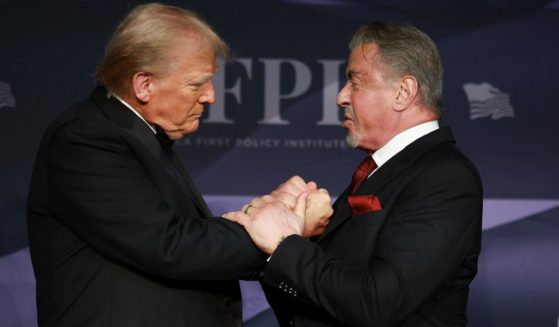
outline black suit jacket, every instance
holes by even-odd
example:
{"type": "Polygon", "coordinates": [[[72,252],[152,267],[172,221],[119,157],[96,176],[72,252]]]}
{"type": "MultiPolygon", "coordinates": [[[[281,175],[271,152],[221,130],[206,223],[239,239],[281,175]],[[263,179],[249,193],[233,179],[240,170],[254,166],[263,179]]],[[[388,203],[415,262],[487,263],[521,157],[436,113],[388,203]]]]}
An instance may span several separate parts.
{"type": "Polygon", "coordinates": [[[37,282],[37,304],[39,325],[45,326],[239,326],[242,321],[239,285],[237,279],[241,274],[258,268],[265,259],[241,227],[222,218],[212,218],[207,206],[188,176],[181,173],[170,155],[143,121],[116,99],[108,97],[105,89],[97,87],[88,101],[76,105],[63,113],[45,132],[37,157],[28,198],[28,227],[30,251],[37,282]]]}
{"type": "Polygon", "coordinates": [[[351,210],[347,202],[347,189],[334,204],[334,214],[324,234],[315,243],[296,236],[287,237],[275,251],[265,269],[265,278],[267,297],[282,325],[309,326],[345,325],[352,326],[464,326],[466,322],[466,309],[469,284],[476,274],[481,235],[482,189],[479,175],[470,161],[455,148],[450,129],[443,128],[430,133],[414,142],[388,161],[360,186],[356,193],[378,195],[383,209],[351,218],[351,210]]]}

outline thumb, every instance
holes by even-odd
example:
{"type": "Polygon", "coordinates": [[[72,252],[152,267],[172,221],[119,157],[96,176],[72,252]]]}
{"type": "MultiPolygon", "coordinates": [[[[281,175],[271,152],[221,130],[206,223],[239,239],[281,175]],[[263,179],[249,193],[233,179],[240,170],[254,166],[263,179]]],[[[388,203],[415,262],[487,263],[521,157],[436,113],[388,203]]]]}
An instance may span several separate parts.
{"type": "Polygon", "coordinates": [[[230,212],[223,215],[222,217],[235,222],[239,224],[244,226],[250,219],[250,216],[239,211],[234,211],[236,212],[230,212]]]}
{"type": "Polygon", "coordinates": [[[300,217],[304,219],[305,217],[305,213],[307,205],[307,201],[309,196],[309,192],[304,191],[306,192],[303,192],[297,197],[296,202],[294,209],[294,212],[300,217]]]}

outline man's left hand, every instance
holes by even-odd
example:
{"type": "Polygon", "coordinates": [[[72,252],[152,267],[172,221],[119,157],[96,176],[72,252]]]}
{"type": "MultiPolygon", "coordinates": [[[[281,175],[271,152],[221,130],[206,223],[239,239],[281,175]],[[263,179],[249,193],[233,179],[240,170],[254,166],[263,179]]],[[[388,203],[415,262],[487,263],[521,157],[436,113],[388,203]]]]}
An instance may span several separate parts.
{"type": "Polygon", "coordinates": [[[280,201],[273,201],[268,197],[269,202],[264,201],[260,204],[251,206],[248,211],[250,215],[240,211],[233,212],[223,215],[224,218],[231,220],[243,225],[256,245],[264,252],[271,255],[275,250],[283,238],[294,234],[299,235],[303,235],[305,220],[305,212],[307,205],[308,192],[303,192],[296,198],[296,202],[293,210],[280,201]]]}

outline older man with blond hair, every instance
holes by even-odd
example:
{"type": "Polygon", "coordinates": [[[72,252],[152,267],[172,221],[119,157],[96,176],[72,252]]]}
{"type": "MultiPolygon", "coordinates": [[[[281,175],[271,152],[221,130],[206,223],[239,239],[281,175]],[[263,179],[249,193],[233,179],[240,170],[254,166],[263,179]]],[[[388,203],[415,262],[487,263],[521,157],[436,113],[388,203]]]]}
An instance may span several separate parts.
{"type": "Polygon", "coordinates": [[[206,204],[170,146],[173,141],[196,131],[205,105],[213,103],[216,97],[211,79],[218,69],[217,58],[227,56],[228,47],[205,22],[191,12],[175,7],[158,4],[146,4],[134,8],[117,28],[107,47],[105,56],[97,71],[98,86],[87,100],[73,106],[58,117],[45,132],[37,157],[28,198],[28,224],[30,251],[37,283],[38,322],[40,326],[238,326],[242,323],[240,291],[237,277],[261,266],[265,258],[240,226],[222,218],[213,218],[206,204]]]}

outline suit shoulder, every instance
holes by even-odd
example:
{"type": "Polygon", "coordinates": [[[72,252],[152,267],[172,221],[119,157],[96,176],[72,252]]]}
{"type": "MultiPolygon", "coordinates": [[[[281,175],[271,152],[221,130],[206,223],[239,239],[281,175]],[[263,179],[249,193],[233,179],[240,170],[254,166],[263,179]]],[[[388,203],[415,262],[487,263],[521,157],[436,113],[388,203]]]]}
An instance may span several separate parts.
{"type": "Polygon", "coordinates": [[[103,114],[94,104],[89,101],[85,101],[73,105],[60,114],[49,127],[47,134],[50,132],[51,136],[64,139],[68,138],[77,140],[78,139],[90,140],[114,138],[115,135],[119,134],[119,130],[116,125],[107,118],[103,114]]]}
{"type": "Polygon", "coordinates": [[[481,188],[481,179],[478,170],[472,161],[458,148],[451,142],[444,142],[432,147],[421,156],[416,163],[426,175],[438,177],[449,182],[466,183],[470,182],[473,186],[481,188]]]}
{"type": "Polygon", "coordinates": [[[49,153],[65,154],[78,153],[94,154],[94,149],[118,153],[128,153],[130,145],[129,136],[124,130],[104,116],[96,106],[90,102],[86,101],[81,103],[76,104],[68,108],[57,117],[46,130],[42,138],[38,157],[45,157],[49,153]]]}
{"type": "Polygon", "coordinates": [[[50,125],[49,128],[56,128],[61,125],[67,124],[69,122],[84,120],[88,120],[97,118],[100,119],[102,115],[99,111],[94,104],[89,101],[83,101],[74,104],[69,107],[60,113],[50,125]]]}

